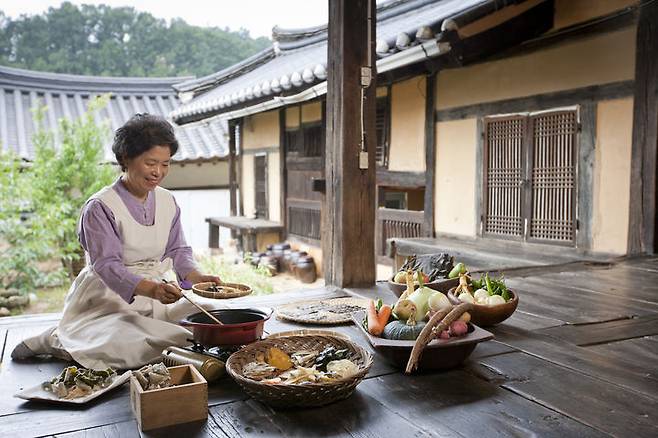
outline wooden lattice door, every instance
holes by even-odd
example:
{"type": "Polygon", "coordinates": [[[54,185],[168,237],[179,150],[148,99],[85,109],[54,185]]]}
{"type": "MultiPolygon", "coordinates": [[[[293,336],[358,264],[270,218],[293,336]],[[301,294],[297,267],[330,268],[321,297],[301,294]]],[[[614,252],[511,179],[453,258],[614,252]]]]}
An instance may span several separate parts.
{"type": "Polygon", "coordinates": [[[256,217],[268,219],[269,215],[267,189],[267,156],[263,155],[258,155],[254,157],[255,192],[255,201],[256,217]]]}
{"type": "Polygon", "coordinates": [[[520,115],[486,118],[485,123],[482,222],[483,235],[522,240],[530,240],[571,245],[575,243],[576,224],[577,138],[578,123],[576,110],[566,110],[530,115],[520,115]]]}

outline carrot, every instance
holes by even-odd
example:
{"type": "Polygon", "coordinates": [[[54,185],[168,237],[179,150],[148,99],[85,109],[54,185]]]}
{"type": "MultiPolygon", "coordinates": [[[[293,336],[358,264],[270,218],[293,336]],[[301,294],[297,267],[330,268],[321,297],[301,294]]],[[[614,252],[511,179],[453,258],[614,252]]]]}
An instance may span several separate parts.
{"type": "Polygon", "coordinates": [[[378,316],[378,320],[379,324],[383,327],[385,327],[391,315],[392,311],[392,307],[389,305],[382,305],[379,311],[378,316]]]}
{"type": "Polygon", "coordinates": [[[379,336],[383,331],[385,324],[381,324],[379,320],[379,316],[375,307],[375,302],[372,300],[370,300],[368,306],[367,312],[368,332],[375,336],[379,336]]]}

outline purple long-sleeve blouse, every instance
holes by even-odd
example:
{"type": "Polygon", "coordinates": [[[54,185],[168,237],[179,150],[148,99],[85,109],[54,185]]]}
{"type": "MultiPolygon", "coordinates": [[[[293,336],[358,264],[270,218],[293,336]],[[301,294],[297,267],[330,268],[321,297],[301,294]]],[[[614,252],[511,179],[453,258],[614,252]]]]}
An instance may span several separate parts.
{"type": "MultiPolygon", "coordinates": [[[[112,212],[100,199],[90,199],[83,208],[78,230],[78,237],[82,247],[87,251],[93,269],[108,287],[120,295],[128,303],[133,302],[136,285],[144,278],[128,271],[122,261],[122,244],[116,221],[112,212]]],[[[174,269],[180,279],[184,279],[190,272],[196,269],[191,247],[187,246],[180,222],[180,209],[176,203],[176,213],[173,220],[165,252],[162,259],[169,257],[173,260],[174,269]]],[[[119,178],[112,187],[119,195],[133,218],[142,225],[153,225],[155,220],[155,195],[153,191],[149,192],[144,203],[135,198],[125,187],[119,178]]]]}

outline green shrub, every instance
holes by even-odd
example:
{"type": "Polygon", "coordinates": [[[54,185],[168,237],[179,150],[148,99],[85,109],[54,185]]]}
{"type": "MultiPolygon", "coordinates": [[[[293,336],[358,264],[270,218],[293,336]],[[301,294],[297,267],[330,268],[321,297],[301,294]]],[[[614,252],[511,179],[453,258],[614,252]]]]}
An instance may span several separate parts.
{"type": "MultiPolygon", "coordinates": [[[[60,147],[56,147],[55,133],[40,128],[33,137],[32,141],[35,148],[35,160],[31,163],[23,163],[16,157],[10,154],[0,154],[0,206],[0,239],[5,242],[0,263],[0,287],[15,288],[25,292],[32,291],[37,286],[61,283],[66,276],[66,270],[83,255],[77,237],[77,222],[81,209],[88,197],[114,180],[118,173],[114,166],[103,163],[103,147],[110,138],[110,130],[107,124],[97,124],[93,114],[109,102],[109,94],[90,101],[88,112],[76,120],[60,120],[57,135],[60,147]],[[38,262],[49,259],[62,260],[62,267],[50,273],[41,273],[37,266],[38,262]]],[[[37,123],[43,127],[45,107],[33,109],[37,123]]]]}

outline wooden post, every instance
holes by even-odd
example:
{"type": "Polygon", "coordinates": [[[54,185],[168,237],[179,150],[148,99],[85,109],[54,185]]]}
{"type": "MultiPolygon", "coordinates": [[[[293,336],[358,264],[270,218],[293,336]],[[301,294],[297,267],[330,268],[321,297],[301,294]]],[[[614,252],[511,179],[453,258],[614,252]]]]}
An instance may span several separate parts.
{"type": "Polygon", "coordinates": [[[425,180],[424,209],[424,214],[423,235],[426,237],[434,237],[434,207],[436,152],[436,144],[435,133],[436,125],[434,116],[435,112],[436,80],[436,73],[432,72],[426,77],[425,128],[425,161],[426,165],[425,180]]]}
{"type": "Polygon", "coordinates": [[[373,285],[375,280],[374,224],[375,220],[375,163],[376,140],[375,123],[376,88],[375,53],[375,0],[329,0],[328,52],[328,75],[325,176],[326,180],[326,193],[323,211],[322,246],[323,256],[323,269],[326,284],[341,287],[373,285]],[[367,169],[360,168],[361,131],[361,68],[367,66],[369,61],[372,68],[371,83],[364,91],[363,115],[367,156],[367,169]]]}
{"type": "Polygon", "coordinates": [[[236,166],[235,129],[235,124],[232,120],[228,122],[229,138],[229,154],[228,158],[229,164],[229,177],[230,199],[230,216],[237,216],[237,192],[236,194],[237,186],[236,166]]]}
{"type": "Polygon", "coordinates": [[[285,240],[287,236],[287,180],[286,157],[286,107],[284,107],[279,110],[279,134],[280,180],[281,193],[280,204],[280,222],[283,226],[283,229],[281,233],[281,241],[285,240]]]}
{"type": "Polygon", "coordinates": [[[244,217],[244,205],[243,174],[244,173],[242,155],[243,157],[243,134],[244,132],[243,127],[244,123],[244,119],[238,119],[237,124],[237,134],[238,140],[237,144],[239,153],[238,154],[238,177],[237,177],[239,184],[239,215],[244,217]]]}
{"type": "Polygon", "coordinates": [[[628,254],[652,253],[656,251],[655,243],[656,223],[656,166],[658,142],[658,99],[656,94],[658,90],[658,22],[658,2],[642,0],[640,8],[636,41],[636,55],[631,164],[631,172],[628,247],[628,254]]]}

